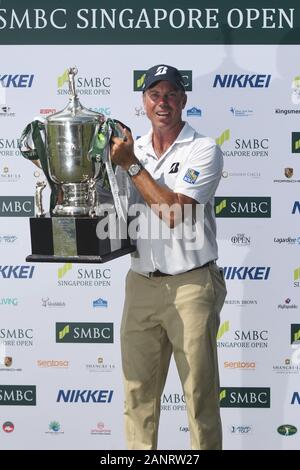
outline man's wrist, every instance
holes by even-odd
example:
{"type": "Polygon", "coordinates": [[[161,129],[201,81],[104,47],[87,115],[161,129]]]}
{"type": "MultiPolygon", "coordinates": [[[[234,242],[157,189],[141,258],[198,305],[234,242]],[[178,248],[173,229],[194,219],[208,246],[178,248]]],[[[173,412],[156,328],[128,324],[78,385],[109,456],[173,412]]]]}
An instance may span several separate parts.
{"type": "Polygon", "coordinates": [[[128,175],[131,177],[137,176],[143,169],[144,168],[141,163],[137,160],[133,163],[128,166],[127,171],[128,175]]]}

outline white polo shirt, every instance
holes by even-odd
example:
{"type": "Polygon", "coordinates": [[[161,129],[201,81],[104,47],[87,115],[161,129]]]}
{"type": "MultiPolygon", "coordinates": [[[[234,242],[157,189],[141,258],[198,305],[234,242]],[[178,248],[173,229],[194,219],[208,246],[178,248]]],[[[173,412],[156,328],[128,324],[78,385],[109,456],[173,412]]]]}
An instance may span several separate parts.
{"type": "Polygon", "coordinates": [[[200,266],[218,258],[216,238],[216,228],[214,212],[214,195],[221,177],[223,162],[222,152],[213,139],[203,136],[194,130],[189,124],[185,123],[184,127],[171,147],[158,159],[153,149],[152,142],[152,130],[135,142],[135,155],[158,184],[165,186],[174,192],[183,194],[194,199],[198,202],[197,208],[198,212],[196,221],[192,224],[192,216],[186,218],[186,222],[173,229],[168,228],[166,224],[146,205],[142,197],[133,186],[130,200],[130,211],[133,216],[138,213],[137,209],[141,209],[141,214],[135,218],[132,227],[131,234],[136,240],[137,251],[132,256],[131,269],[139,273],[146,273],[158,270],[167,274],[178,274],[200,266]],[[135,229],[138,224],[139,232],[135,235],[135,229]],[[136,202],[139,206],[131,205],[136,202]]]}

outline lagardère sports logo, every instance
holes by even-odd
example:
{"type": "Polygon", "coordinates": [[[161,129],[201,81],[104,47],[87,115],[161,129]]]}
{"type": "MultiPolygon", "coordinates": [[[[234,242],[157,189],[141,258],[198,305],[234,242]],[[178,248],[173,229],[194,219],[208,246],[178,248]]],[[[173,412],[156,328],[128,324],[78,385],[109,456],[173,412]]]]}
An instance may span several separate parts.
{"type": "Polygon", "coordinates": [[[114,339],[113,330],[113,323],[56,323],[56,342],[59,343],[113,343],[114,339]]]}
{"type": "Polygon", "coordinates": [[[0,405],[4,405],[8,406],[10,405],[25,406],[36,406],[36,385],[0,385],[0,405]]]}
{"type": "Polygon", "coordinates": [[[29,217],[34,216],[34,196],[0,196],[0,217],[29,217]]]}
{"type": "Polygon", "coordinates": [[[231,197],[215,197],[215,213],[216,217],[235,218],[271,218],[271,197],[237,197],[239,198],[231,197]]]}
{"type": "Polygon", "coordinates": [[[270,388],[266,387],[232,387],[230,388],[222,388],[220,392],[220,406],[223,407],[250,408],[270,408],[270,388]]]}

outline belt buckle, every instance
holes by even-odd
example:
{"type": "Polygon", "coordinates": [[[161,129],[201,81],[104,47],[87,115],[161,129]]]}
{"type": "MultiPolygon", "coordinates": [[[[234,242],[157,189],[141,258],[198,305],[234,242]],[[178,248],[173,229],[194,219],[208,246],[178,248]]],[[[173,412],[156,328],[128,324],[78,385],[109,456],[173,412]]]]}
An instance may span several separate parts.
{"type": "Polygon", "coordinates": [[[148,276],[149,278],[158,277],[168,276],[168,274],[160,272],[159,270],[154,270],[156,271],[150,272],[149,271],[148,276]]]}
{"type": "Polygon", "coordinates": [[[159,276],[159,272],[160,271],[156,270],[152,272],[150,272],[148,273],[148,277],[150,278],[157,277],[159,276]]]}

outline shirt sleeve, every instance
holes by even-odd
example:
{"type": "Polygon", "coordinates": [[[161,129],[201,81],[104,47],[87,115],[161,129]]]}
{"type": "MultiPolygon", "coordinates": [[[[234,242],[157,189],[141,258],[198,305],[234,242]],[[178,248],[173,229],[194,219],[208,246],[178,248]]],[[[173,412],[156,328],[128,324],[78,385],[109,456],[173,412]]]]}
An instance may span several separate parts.
{"type": "Polygon", "coordinates": [[[206,138],[204,139],[198,139],[191,148],[191,151],[181,167],[177,177],[175,186],[173,191],[187,196],[194,199],[199,203],[205,204],[213,197],[218,186],[222,174],[223,164],[223,156],[220,148],[212,139],[206,138]]]}

